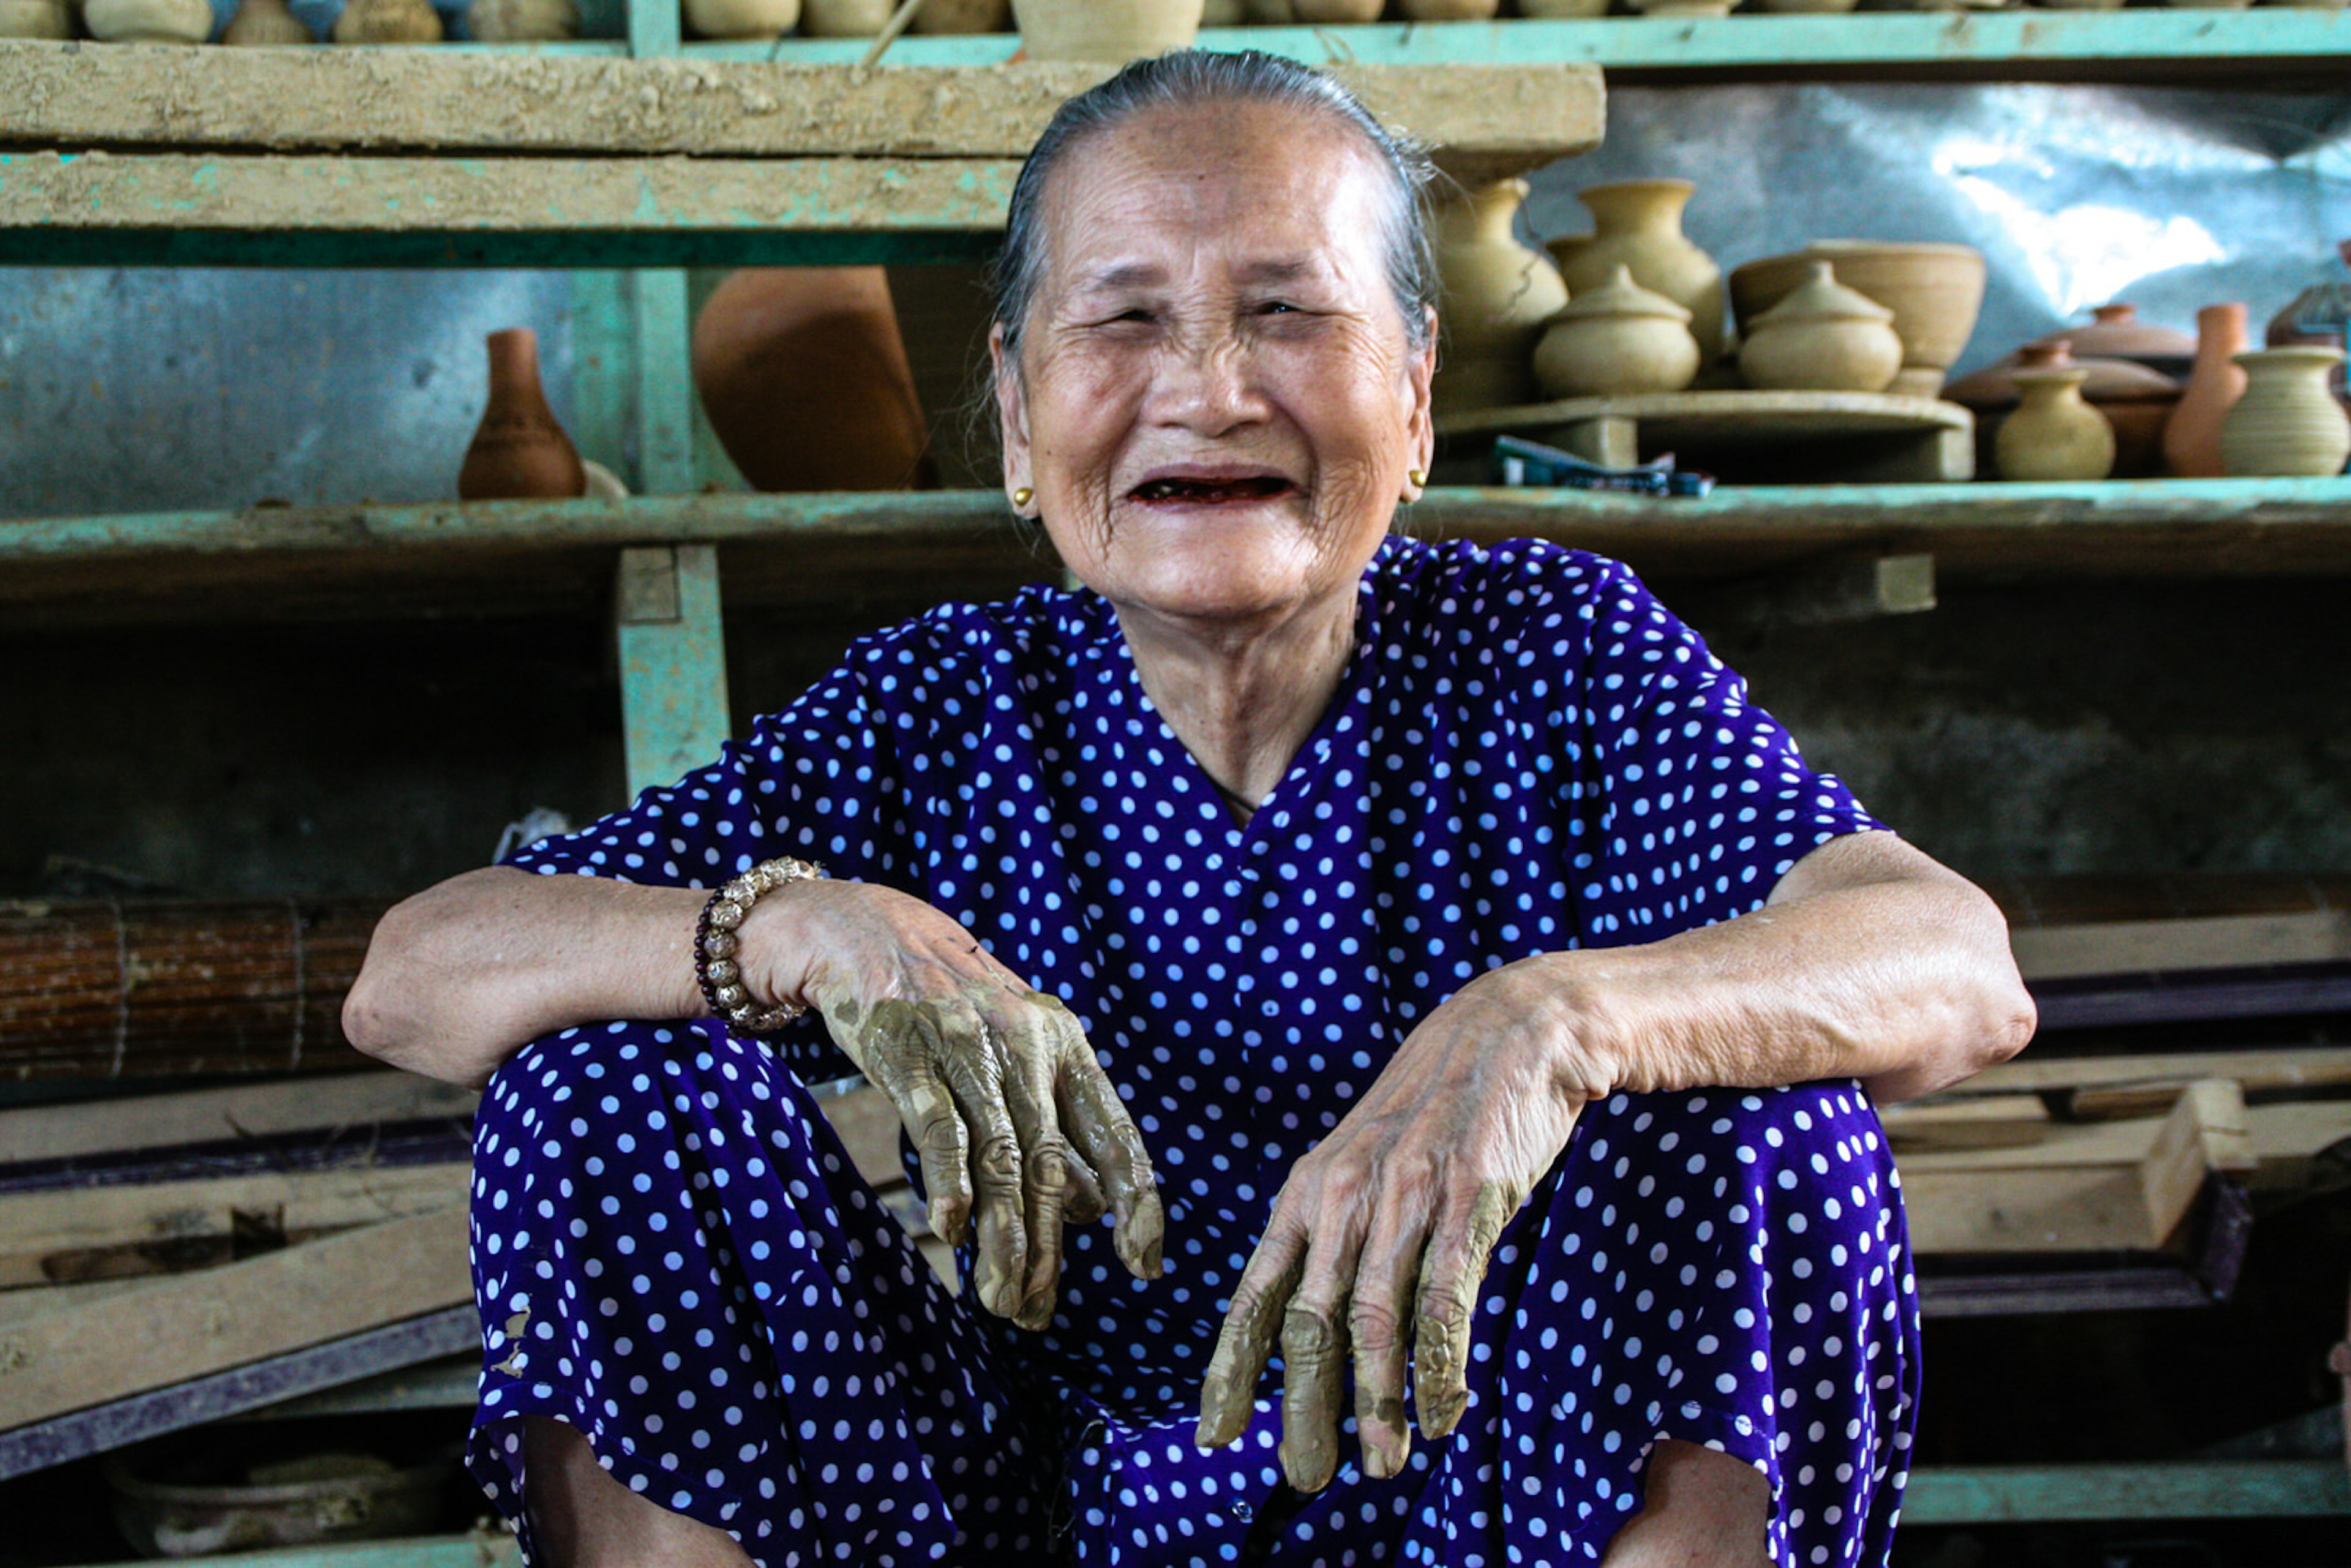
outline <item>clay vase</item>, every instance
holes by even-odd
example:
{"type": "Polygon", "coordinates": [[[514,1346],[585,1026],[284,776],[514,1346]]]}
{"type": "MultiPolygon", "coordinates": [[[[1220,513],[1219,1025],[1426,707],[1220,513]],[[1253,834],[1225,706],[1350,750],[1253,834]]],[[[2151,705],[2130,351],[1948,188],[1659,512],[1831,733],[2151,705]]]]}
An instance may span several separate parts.
{"type": "Polygon", "coordinates": [[[2244,303],[2207,306],[2198,313],[2199,337],[2194,362],[2183,393],[2166,423],[2163,435],[2165,467],[2171,476],[2185,477],[2219,477],[2226,474],[2220,434],[2227,413],[2241,396],[2248,378],[2233,358],[2247,348],[2248,313],[2244,303]]]}
{"type": "Polygon", "coordinates": [[[536,335],[531,329],[517,328],[493,332],[487,336],[489,395],[483,418],[465,455],[456,484],[461,499],[548,498],[584,495],[588,480],[580,455],[546,402],[540,381],[536,335]]]}
{"type": "Polygon", "coordinates": [[[85,0],[83,24],[92,38],[107,42],[130,42],[201,44],[210,37],[215,19],[207,0],[85,0]]]}
{"type": "Polygon", "coordinates": [[[872,37],[878,34],[896,7],[893,0],[802,0],[800,25],[802,34],[812,37],[872,37]]]}
{"type": "Polygon", "coordinates": [[[1399,0],[1405,17],[1414,21],[1435,22],[1491,19],[1499,11],[1499,0],[1399,0]]]}
{"type": "Polygon", "coordinates": [[[910,487],[921,479],[927,432],[884,271],[879,267],[739,269],[720,282],[698,313],[692,338],[692,370],[703,406],[718,438],[747,480],[759,490],[870,490],[910,487]]]}
{"type": "Polygon", "coordinates": [[[2103,414],[2084,401],[2080,392],[2089,371],[2076,366],[2014,371],[2022,402],[2001,423],[1995,441],[1996,468],[2001,478],[2013,481],[2101,480],[2112,473],[2116,454],[2115,432],[2103,414]]]}
{"type": "Polygon", "coordinates": [[[1523,178],[1497,181],[1439,206],[1435,215],[1435,249],[1443,295],[1439,311],[1445,344],[1432,393],[1439,413],[1530,402],[1537,393],[1531,357],[1547,322],[1569,299],[1569,291],[1549,259],[1519,241],[1513,230],[1517,214],[1531,187],[1523,178]]]}
{"type": "Polygon", "coordinates": [[[1546,19],[1582,19],[1601,16],[1606,13],[1609,0],[1519,0],[1519,13],[1525,17],[1546,19]]]}
{"type": "Polygon", "coordinates": [[[1367,23],[1377,20],[1384,8],[1384,0],[1288,0],[1291,21],[1313,25],[1367,23]]]}
{"type": "Polygon", "coordinates": [[[1630,0],[1633,6],[1646,16],[1684,17],[1727,17],[1734,7],[1737,0],[1630,0]]]}
{"type": "Polygon", "coordinates": [[[1976,413],[1980,468],[1991,465],[1999,424],[2021,399],[2022,387],[2015,378],[2018,371],[2077,367],[2088,372],[2082,397],[2105,417],[2114,432],[2117,449],[2112,476],[2130,478],[2153,476],[2162,469],[2162,433],[2181,393],[2178,382],[2134,361],[2072,358],[2066,339],[2029,342],[2006,358],[1943,389],[1943,398],[1976,413]]]}
{"type": "Polygon", "coordinates": [[[1535,373],[1546,395],[1560,399],[1677,392],[1687,387],[1698,373],[1701,355],[1689,329],[1691,312],[1672,299],[1637,286],[1627,266],[1618,263],[1598,287],[1574,296],[1553,319],[1535,351],[1535,373]]]}
{"type": "Polygon", "coordinates": [[[1712,259],[1683,235],[1680,217],[1696,186],[1685,179],[1648,179],[1593,186],[1578,193],[1594,218],[1594,233],[1554,242],[1551,249],[1572,297],[1602,285],[1622,265],[1640,287],[1669,298],[1691,313],[1690,331],[1700,350],[1702,369],[1714,363],[1722,352],[1724,312],[1721,271],[1712,259]]]}
{"type": "Polygon", "coordinates": [[[71,36],[71,16],[65,0],[0,0],[0,38],[65,40],[71,36]]]}
{"type": "Polygon", "coordinates": [[[915,15],[909,27],[913,32],[929,34],[971,34],[1005,33],[1012,30],[1010,0],[928,0],[915,15]]]}
{"type": "Polygon", "coordinates": [[[2346,358],[2341,349],[2304,345],[2254,350],[2236,355],[2236,363],[2248,373],[2247,390],[2224,418],[2221,434],[2224,465],[2230,476],[2325,476],[2339,474],[2351,455],[2351,421],[2327,389],[2327,377],[2346,358]]]}
{"type": "Polygon", "coordinates": [[[1190,47],[1196,39],[1203,9],[1202,0],[1013,0],[1013,10],[1025,55],[1030,60],[1086,60],[1118,63],[1190,47]]]}
{"type": "Polygon", "coordinates": [[[437,13],[426,0],[350,0],[334,24],[330,36],[337,45],[386,45],[434,43],[442,40],[445,33],[437,13]]]}
{"type": "Polygon", "coordinates": [[[578,37],[581,19],[575,0],[472,0],[465,14],[468,35],[476,41],[507,43],[563,41],[578,37]]]}
{"type": "Polygon", "coordinates": [[[801,17],[801,0],[683,0],[685,21],[695,37],[717,40],[768,40],[793,31],[801,17]]]}
{"type": "Polygon", "coordinates": [[[221,44],[235,47],[309,46],[318,42],[308,27],[292,14],[283,0],[242,0],[222,35],[221,44]]]}
{"type": "Polygon", "coordinates": [[[2078,359],[2127,359],[2175,378],[2188,375],[2197,352],[2197,340],[2184,333],[2139,320],[2134,304],[2116,302],[2094,308],[2090,324],[2063,328],[2043,335],[2034,342],[2068,341],[2072,354],[2078,359]]]}
{"type": "Polygon", "coordinates": [[[1836,281],[1831,262],[1815,261],[1805,281],[1757,319],[1739,350],[1739,367],[1749,386],[1760,389],[1882,392],[1902,368],[1902,342],[1892,328],[1893,311],[1836,281]]]}

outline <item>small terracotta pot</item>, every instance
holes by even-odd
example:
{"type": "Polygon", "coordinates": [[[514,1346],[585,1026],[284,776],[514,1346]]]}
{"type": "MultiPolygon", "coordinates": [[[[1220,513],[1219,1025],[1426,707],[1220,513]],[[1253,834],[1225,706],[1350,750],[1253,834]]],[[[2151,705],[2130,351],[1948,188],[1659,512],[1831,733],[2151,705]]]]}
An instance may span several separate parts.
{"type": "Polygon", "coordinates": [[[2166,468],[2175,477],[2218,477],[2226,475],[2220,435],[2227,413],[2242,395],[2247,375],[2233,358],[2247,349],[2248,310],[2242,302],[2209,306],[2198,312],[2199,334],[2196,359],[2186,386],[2164,429],[2163,443],[2166,468]]]}
{"type": "Polygon", "coordinates": [[[801,0],[683,0],[687,25],[697,37],[712,39],[773,39],[794,30],[801,16],[801,0]]]}
{"type": "Polygon", "coordinates": [[[697,314],[692,339],[693,377],[712,427],[747,480],[761,491],[905,488],[920,481],[927,433],[884,271],[880,267],[746,268],[720,281],[697,314]]]}
{"type": "Polygon", "coordinates": [[[1672,299],[1635,285],[1628,267],[1619,264],[1600,287],[1575,297],[1555,317],[1536,350],[1535,371],[1546,394],[1557,399],[1677,392],[1687,387],[1699,370],[1698,345],[1689,331],[1690,311],[1672,299]]]}
{"type": "Polygon", "coordinates": [[[1013,9],[1026,56],[1029,60],[1087,60],[1120,63],[1191,46],[1196,37],[1203,8],[1202,0],[1013,0],[1013,9]]]}
{"type": "Polygon", "coordinates": [[[489,394],[483,418],[465,454],[456,482],[461,499],[557,498],[584,495],[588,479],[579,454],[548,404],[541,384],[536,335],[531,329],[517,328],[491,333],[487,337],[489,394]]]}

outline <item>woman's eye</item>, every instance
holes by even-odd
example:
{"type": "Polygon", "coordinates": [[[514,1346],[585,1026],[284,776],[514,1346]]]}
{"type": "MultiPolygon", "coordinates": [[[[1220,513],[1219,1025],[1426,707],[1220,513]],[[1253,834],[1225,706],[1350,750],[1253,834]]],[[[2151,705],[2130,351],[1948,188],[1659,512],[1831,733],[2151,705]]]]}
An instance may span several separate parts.
{"type": "Polygon", "coordinates": [[[1297,308],[1289,302],[1281,300],[1268,300],[1259,305],[1259,313],[1263,315],[1295,314],[1297,308]]]}

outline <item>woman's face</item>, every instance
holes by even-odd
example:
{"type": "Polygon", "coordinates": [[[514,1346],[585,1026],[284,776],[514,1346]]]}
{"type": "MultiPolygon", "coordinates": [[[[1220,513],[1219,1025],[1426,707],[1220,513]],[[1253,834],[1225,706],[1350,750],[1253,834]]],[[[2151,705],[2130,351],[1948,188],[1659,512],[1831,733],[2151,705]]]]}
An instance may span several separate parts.
{"type": "Polygon", "coordinates": [[[1434,351],[1414,351],[1384,272],[1381,231],[1385,193],[1372,152],[1346,130],[1277,106],[1226,103],[1146,114],[1074,150],[1045,190],[1041,212],[1046,263],[1016,367],[995,342],[1008,489],[1025,486],[1069,568],[1120,608],[1186,623],[1267,624],[1352,598],[1354,584],[1433,450],[1428,398],[1434,351]]]}

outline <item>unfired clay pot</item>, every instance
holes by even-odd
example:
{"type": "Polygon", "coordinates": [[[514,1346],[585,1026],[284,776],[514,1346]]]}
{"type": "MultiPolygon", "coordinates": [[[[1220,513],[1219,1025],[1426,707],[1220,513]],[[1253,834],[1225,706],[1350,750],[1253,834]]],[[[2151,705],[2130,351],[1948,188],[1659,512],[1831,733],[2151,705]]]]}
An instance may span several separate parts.
{"type": "Polygon", "coordinates": [[[2018,371],[2077,367],[2088,372],[2082,390],[2084,399],[2104,415],[2114,432],[2117,448],[2112,476],[2135,479],[2155,476],[2162,470],[2162,433],[2181,394],[2179,382],[2134,361],[2073,358],[2064,340],[2029,342],[2005,359],[1942,389],[1945,400],[1968,407],[1976,413],[1980,468],[1991,465],[1999,426],[2022,399],[2018,371]]]}
{"type": "Polygon", "coordinates": [[[1384,0],[1288,0],[1293,21],[1319,25],[1364,23],[1377,20],[1384,8],[1384,0]]]}
{"type": "Polygon", "coordinates": [[[1536,350],[1534,370],[1545,393],[1556,399],[1677,392],[1687,387],[1698,373],[1700,353],[1689,329],[1690,312],[1674,300],[1636,285],[1627,266],[1619,263],[1598,287],[1576,295],[1553,319],[1536,350]]]}
{"type": "Polygon", "coordinates": [[[927,434],[884,271],[880,267],[747,268],[730,274],[709,296],[696,318],[692,340],[693,377],[712,427],[747,480],[760,490],[892,489],[911,486],[919,479],[927,434]]]}
{"type": "Polygon", "coordinates": [[[1202,0],[1013,0],[1013,10],[1026,56],[1029,60],[1091,60],[1119,63],[1188,47],[1196,40],[1203,8],[1202,0]]]}
{"type": "Polygon", "coordinates": [[[350,0],[330,30],[333,41],[340,45],[384,45],[435,43],[442,40],[445,33],[437,13],[427,0],[350,0]]]}
{"type": "Polygon", "coordinates": [[[1406,18],[1416,21],[1437,22],[1490,19],[1499,11],[1499,0],[1400,0],[1401,8],[1406,18]]]}
{"type": "Polygon", "coordinates": [[[1685,179],[1649,179],[1599,185],[1579,192],[1579,198],[1594,217],[1594,233],[1552,242],[1551,250],[1572,296],[1599,286],[1621,265],[1641,287],[1667,297],[1691,313],[1690,330],[1701,354],[1701,368],[1711,365],[1722,353],[1724,312],[1721,269],[1683,234],[1680,218],[1696,186],[1685,179]]]}
{"type": "Polygon", "coordinates": [[[575,0],[472,0],[466,11],[467,32],[475,40],[488,42],[540,42],[567,40],[578,37],[581,20],[575,0]]]}
{"type": "Polygon", "coordinates": [[[801,17],[801,0],[684,0],[685,20],[696,37],[712,39],[771,39],[793,31],[801,17]]]}
{"type": "Polygon", "coordinates": [[[1439,311],[1445,340],[1432,395],[1439,413],[1528,403],[1537,395],[1532,356],[1547,321],[1569,300],[1569,291],[1549,259],[1518,241],[1514,228],[1517,214],[1531,187],[1523,179],[1505,179],[1439,205],[1435,215],[1436,252],[1443,295],[1439,311]]]}
{"type": "Polygon", "coordinates": [[[1856,8],[1857,0],[1758,0],[1760,9],[1766,12],[1787,14],[1821,14],[1851,12],[1856,8]]]}
{"type": "Polygon", "coordinates": [[[87,0],[83,9],[84,26],[93,38],[107,42],[137,42],[201,44],[210,37],[215,20],[208,0],[87,0]]]}
{"type": "Polygon", "coordinates": [[[2346,360],[2342,350],[2315,346],[2294,346],[2250,351],[2235,357],[2249,377],[2245,392],[2225,417],[2222,429],[2223,462],[2231,476],[2326,476],[2340,474],[2351,454],[2351,421],[2327,389],[2328,375],[2346,360]]]}
{"type": "Polygon", "coordinates": [[[2077,366],[2019,371],[2013,373],[2022,392],[2021,404],[2001,423],[1995,443],[1996,469],[2001,478],[2013,481],[2101,480],[2112,473],[2116,454],[2115,432],[2103,414],[2084,401],[2080,390],[2089,372],[2077,366]]]}
{"type": "Polygon", "coordinates": [[[1894,312],[1836,281],[1831,262],[1814,261],[1807,279],[1756,320],[1739,349],[1739,367],[1749,386],[1760,389],[1882,392],[1901,369],[1902,343],[1891,326],[1894,312]]]}
{"type": "Polygon", "coordinates": [[[893,0],[802,0],[801,32],[811,37],[872,37],[879,33],[896,7],[893,0]]]}
{"type": "Polygon", "coordinates": [[[2122,301],[2094,308],[2089,324],[2062,328],[2043,335],[2036,342],[2067,341],[2075,359],[2127,359],[2175,378],[2185,376],[2193,365],[2198,341],[2186,333],[2138,319],[2136,306],[2122,301]]]}
{"type": "Polygon", "coordinates": [[[1608,0],[1519,0],[1519,10],[1525,17],[1551,19],[1580,19],[1601,16],[1608,10],[1608,0]]]}
{"type": "Polygon", "coordinates": [[[2226,475],[2220,434],[2227,413],[2242,395],[2247,377],[2234,357],[2247,349],[2248,310],[2243,302],[2206,306],[2198,315],[2199,333],[2196,357],[2185,388],[2164,428],[2163,449],[2167,472],[2181,477],[2218,477],[2226,475]]]}
{"type": "Polygon", "coordinates": [[[65,0],[0,0],[0,38],[61,40],[71,37],[71,16],[65,0]]]}
{"type": "Polygon", "coordinates": [[[1896,394],[1932,397],[1939,392],[1947,371],[1963,351],[1982,303],[1987,275],[1982,253],[1962,245],[1837,239],[1814,242],[1801,252],[1759,259],[1733,268],[1729,279],[1731,307],[1741,331],[1800,282],[1811,259],[1831,259],[1840,282],[1894,311],[1893,328],[1905,344],[1904,368],[1886,390],[1896,394]]]}
{"type": "Polygon", "coordinates": [[[487,337],[489,394],[483,418],[465,454],[456,483],[462,499],[555,498],[584,495],[588,480],[580,455],[548,404],[541,385],[536,337],[532,329],[517,328],[491,333],[487,337]]]}
{"type": "Polygon", "coordinates": [[[314,45],[317,37],[288,8],[283,0],[242,0],[222,35],[221,44],[235,47],[280,47],[314,45]]]}
{"type": "Polygon", "coordinates": [[[1011,32],[1012,28],[1010,0],[927,0],[909,25],[912,32],[932,34],[974,34],[1011,32]]]}

